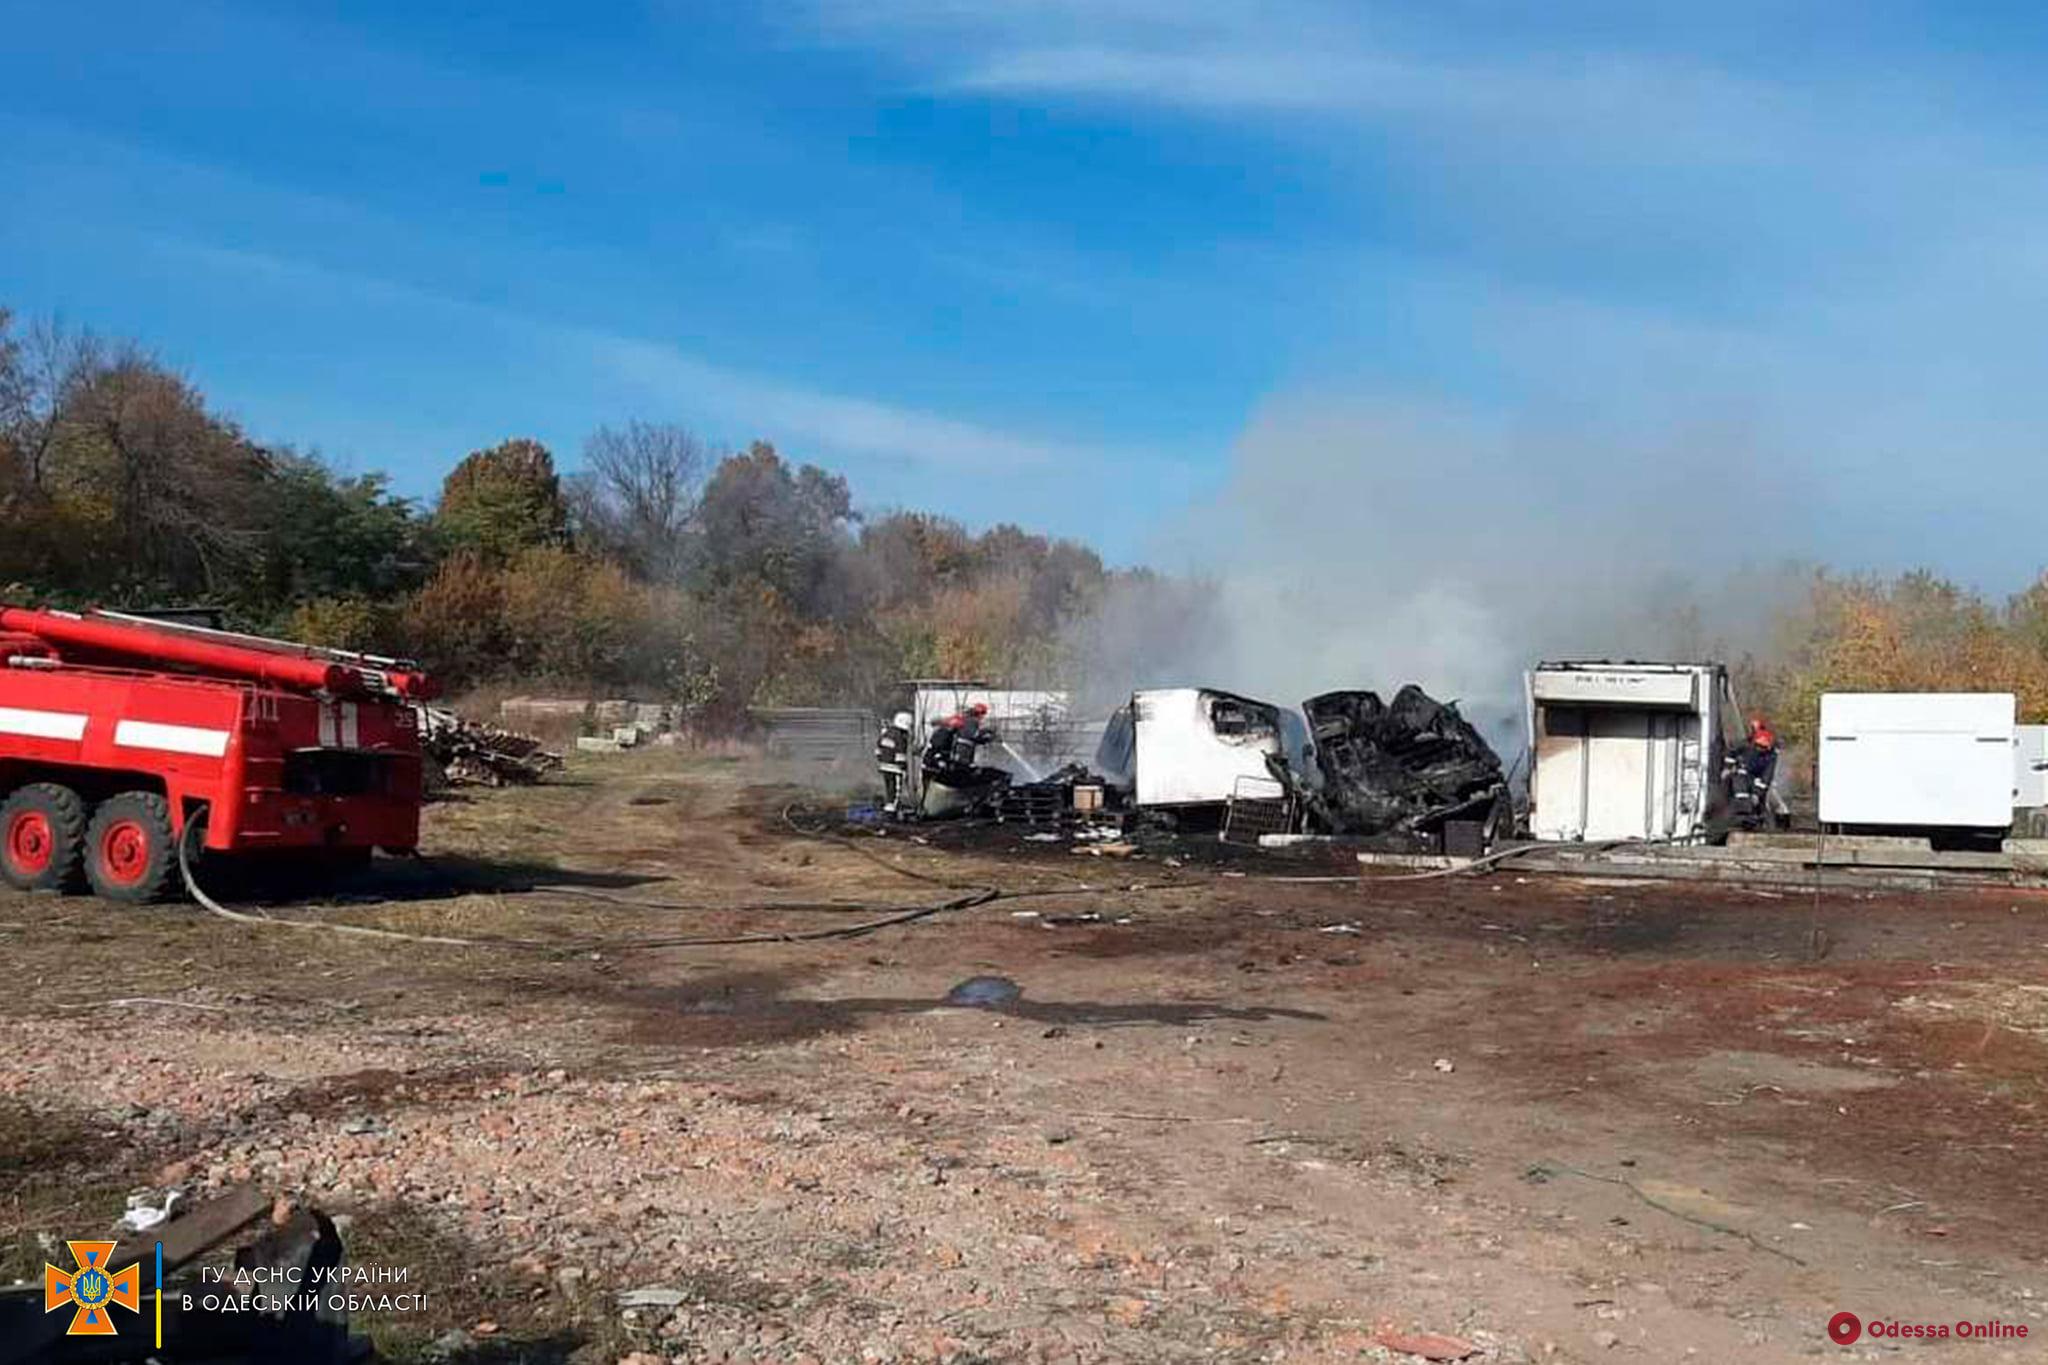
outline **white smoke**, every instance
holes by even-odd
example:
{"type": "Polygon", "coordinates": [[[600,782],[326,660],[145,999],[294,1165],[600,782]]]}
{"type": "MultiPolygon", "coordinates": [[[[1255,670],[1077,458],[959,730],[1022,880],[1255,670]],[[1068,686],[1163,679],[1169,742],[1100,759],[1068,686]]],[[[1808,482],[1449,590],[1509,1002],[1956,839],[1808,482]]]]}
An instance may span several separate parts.
{"type": "Polygon", "coordinates": [[[1403,403],[1299,397],[1273,402],[1245,430],[1222,488],[1199,502],[1157,550],[1174,574],[1117,592],[1078,636],[1087,692],[1100,698],[1137,685],[1212,684],[1290,706],[1333,687],[1369,687],[1386,696],[1408,681],[1453,700],[1509,754],[1519,747],[1522,670],[1541,659],[1721,657],[1762,644],[1776,595],[1798,571],[1757,568],[1787,561],[1802,545],[1798,480],[1771,476],[1772,498],[1754,496],[1769,462],[1740,430],[1703,423],[1642,433],[1501,422],[1403,403]]]}

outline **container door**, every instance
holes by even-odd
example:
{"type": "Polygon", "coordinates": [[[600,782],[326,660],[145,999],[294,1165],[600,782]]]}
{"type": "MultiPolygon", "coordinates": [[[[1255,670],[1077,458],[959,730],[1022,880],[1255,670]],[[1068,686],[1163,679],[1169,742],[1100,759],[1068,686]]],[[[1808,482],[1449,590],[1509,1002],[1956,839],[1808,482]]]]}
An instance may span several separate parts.
{"type": "Polygon", "coordinates": [[[1583,837],[1590,841],[1647,838],[1657,803],[1655,799],[1656,766],[1654,759],[1651,725],[1661,717],[1653,711],[1612,709],[1590,712],[1588,725],[1586,823],[1583,837]]]}
{"type": "Polygon", "coordinates": [[[1641,828],[1642,837],[1662,840],[1696,833],[1696,815],[1702,798],[1697,715],[1666,710],[1646,712],[1644,817],[1641,828]]]}
{"type": "Polygon", "coordinates": [[[1585,799],[1586,711],[1578,706],[1537,704],[1535,747],[1531,776],[1531,832],[1541,840],[1573,841],[1582,838],[1586,820],[1585,799]]]}

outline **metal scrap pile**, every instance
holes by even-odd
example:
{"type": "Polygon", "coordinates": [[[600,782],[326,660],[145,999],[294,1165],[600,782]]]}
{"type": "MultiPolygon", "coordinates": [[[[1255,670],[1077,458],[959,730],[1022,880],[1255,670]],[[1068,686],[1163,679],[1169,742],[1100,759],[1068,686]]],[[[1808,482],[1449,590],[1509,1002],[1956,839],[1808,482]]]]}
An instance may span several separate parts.
{"type": "Polygon", "coordinates": [[[1314,733],[1316,762],[1324,782],[1318,800],[1319,814],[1335,833],[1366,834],[1439,831],[1448,820],[1485,820],[1506,788],[1499,757],[1452,704],[1439,703],[1411,683],[1386,704],[1371,691],[1334,691],[1309,699],[1303,706],[1314,733]]]}
{"type": "Polygon", "coordinates": [[[1063,829],[1109,821],[1116,822],[1120,818],[1104,809],[1113,798],[1113,790],[1106,780],[1081,763],[1069,763],[1035,782],[1009,783],[993,797],[993,812],[997,822],[1022,824],[1041,829],[1063,829]]]}
{"type": "Polygon", "coordinates": [[[561,756],[546,749],[541,739],[470,720],[450,710],[422,707],[420,711],[422,750],[439,772],[439,784],[429,777],[429,789],[439,786],[479,785],[498,786],[535,783],[564,765],[561,756]]]}

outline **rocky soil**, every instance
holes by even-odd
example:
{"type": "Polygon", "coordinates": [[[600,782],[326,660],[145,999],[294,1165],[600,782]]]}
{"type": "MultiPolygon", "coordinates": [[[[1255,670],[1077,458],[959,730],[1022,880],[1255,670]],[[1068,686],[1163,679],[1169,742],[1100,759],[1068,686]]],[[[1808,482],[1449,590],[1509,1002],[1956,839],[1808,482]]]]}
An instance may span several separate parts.
{"type": "MultiPolygon", "coordinates": [[[[578,759],[564,780],[433,808],[430,869],[380,865],[339,907],[274,906],[269,913],[423,932],[552,940],[554,948],[447,948],[233,924],[178,906],[141,913],[0,893],[0,940],[15,988],[0,1003],[0,1278],[33,1278],[63,1240],[105,1231],[131,1195],[206,1194],[244,1183],[337,1214],[356,1265],[401,1267],[428,1306],[356,1322],[399,1358],[544,1361],[1517,1361],[1885,1359],[1935,1346],[1827,1342],[1828,1317],[2047,1326],[2041,1151],[2048,904],[2008,892],[1797,902],[1744,892],[1519,878],[1397,886],[1267,882],[1260,866],[1219,868],[873,840],[862,852],[802,837],[746,771],[665,754],[578,759]],[[716,907],[762,898],[917,903],[950,894],[904,874],[1051,891],[845,941],[635,950],[628,940],[843,923],[825,910],[640,909],[585,894],[716,907]],[[1013,980],[1022,994],[996,1009],[948,1004],[949,989],[977,974],[1013,980]]],[[[2037,1359],[2033,1340],[1985,1342],[1973,1360],[2037,1359]]]]}

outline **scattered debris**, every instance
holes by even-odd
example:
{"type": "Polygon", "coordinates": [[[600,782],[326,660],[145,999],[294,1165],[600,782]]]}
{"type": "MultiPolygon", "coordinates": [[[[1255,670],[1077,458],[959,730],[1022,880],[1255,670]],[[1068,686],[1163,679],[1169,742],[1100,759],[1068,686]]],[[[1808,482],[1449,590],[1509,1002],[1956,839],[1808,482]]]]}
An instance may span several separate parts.
{"type": "MultiPolygon", "coordinates": [[[[277,1304],[263,1309],[239,1308],[239,1293],[200,1278],[209,1272],[196,1266],[205,1253],[260,1223],[251,1240],[236,1249],[233,1262],[237,1274],[258,1268],[282,1283],[313,1285],[320,1274],[344,1263],[345,1253],[334,1219],[314,1210],[289,1211],[283,1221],[265,1219],[273,1200],[252,1186],[240,1186],[198,1206],[180,1218],[146,1225],[154,1235],[108,1244],[103,1270],[117,1284],[124,1278],[139,1286],[145,1259],[157,1259],[164,1273],[161,1329],[165,1358],[229,1361],[287,1360],[339,1364],[368,1358],[370,1343],[349,1333],[347,1314],[324,1294],[265,1295],[277,1304]]],[[[73,1335],[115,1337],[115,1325],[89,1322],[94,1309],[76,1298],[47,1313],[44,1283],[0,1286],[0,1340],[7,1360],[33,1363],[86,1358],[66,1347],[73,1335]]],[[[143,1355],[112,1348],[90,1354],[91,1359],[140,1360],[143,1355]]],[[[170,1202],[147,1212],[168,1214],[170,1202]]],[[[114,1299],[133,1311],[135,1302],[114,1299]]]]}
{"type": "Polygon", "coordinates": [[[1473,1342],[1450,1335],[1426,1332],[1404,1332],[1384,1327],[1375,1334],[1377,1343],[1389,1350],[1439,1362],[1457,1361],[1478,1354],[1481,1348],[1473,1342]]]}
{"type": "Polygon", "coordinates": [[[159,1226],[171,1219],[173,1207],[183,1197],[177,1189],[166,1192],[160,1205],[152,1205],[146,1195],[129,1196],[128,1205],[120,1220],[123,1226],[132,1232],[142,1232],[159,1226]]]}
{"type": "Polygon", "coordinates": [[[440,783],[429,781],[429,789],[439,786],[481,785],[494,787],[538,782],[563,765],[561,756],[546,749],[540,739],[468,719],[453,711],[421,706],[419,713],[423,753],[440,775],[440,783]]]}
{"type": "Polygon", "coordinates": [[[1090,822],[1116,818],[1108,812],[1113,803],[1114,789],[1082,763],[1071,763],[1036,781],[1012,782],[997,794],[992,807],[998,822],[1030,825],[1041,832],[1026,838],[1056,838],[1061,830],[1073,828],[1100,828],[1090,822]]]}

